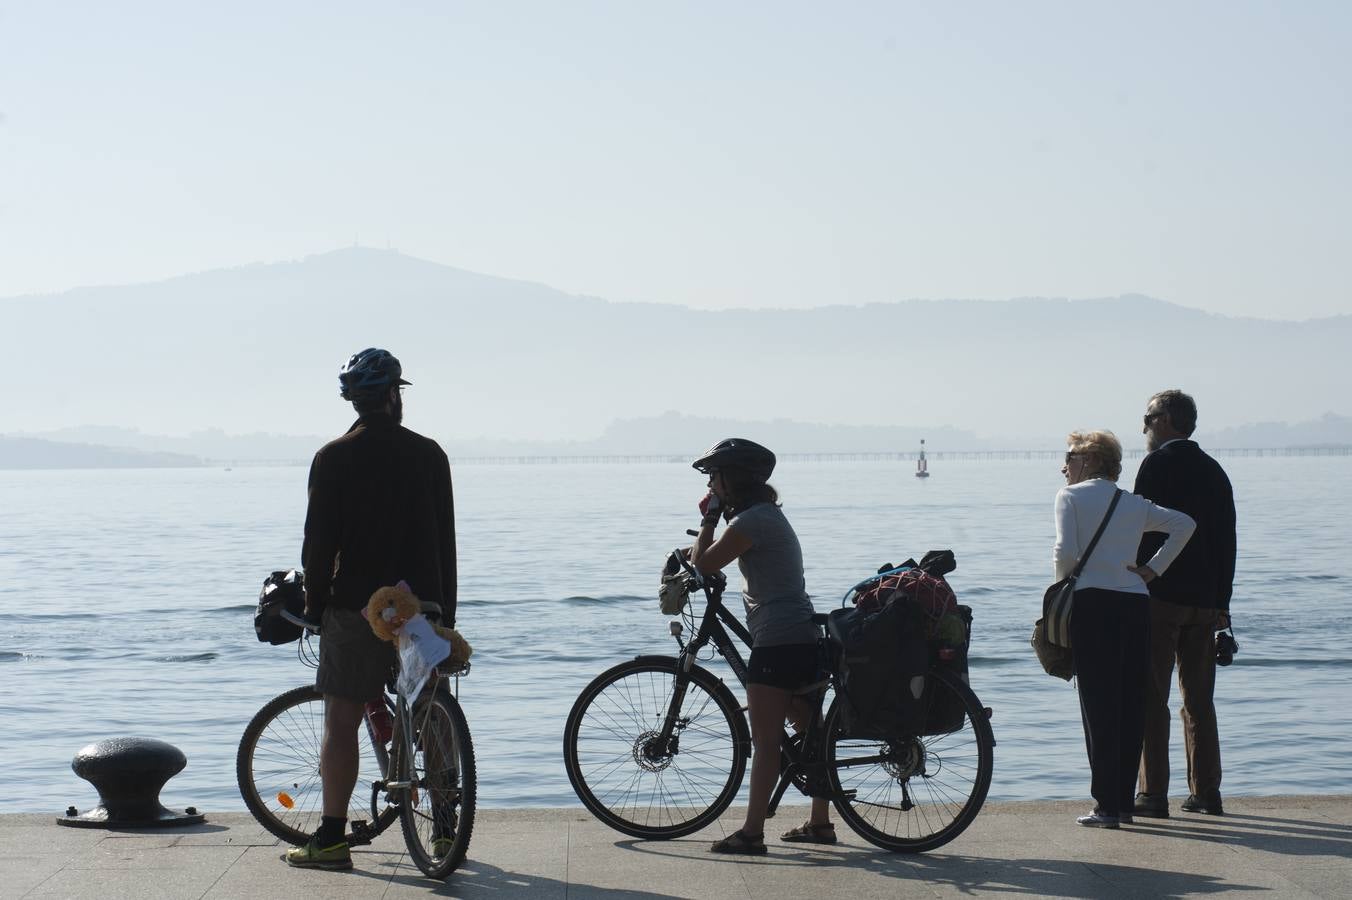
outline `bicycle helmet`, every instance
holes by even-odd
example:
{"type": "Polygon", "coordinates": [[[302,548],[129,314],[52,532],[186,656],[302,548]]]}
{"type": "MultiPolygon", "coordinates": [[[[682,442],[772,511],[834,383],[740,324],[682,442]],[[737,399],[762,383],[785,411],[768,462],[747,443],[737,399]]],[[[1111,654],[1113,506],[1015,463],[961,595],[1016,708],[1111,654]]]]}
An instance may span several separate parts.
{"type": "Polygon", "coordinates": [[[394,384],[405,385],[412,383],[402,378],[402,370],[399,360],[387,351],[379,348],[368,348],[352,356],[339,372],[340,395],[345,400],[352,401],[363,395],[368,395],[394,384]]]}
{"type": "Polygon", "coordinates": [[[768,481],[774,469],[776,461],[775,455],[765,447],[743,438],[728,438],[717,443],[692,463],[692,467],[705,474],[710,474],[714,470],[722,468],[741,468],[760,481],[768,481]]]}

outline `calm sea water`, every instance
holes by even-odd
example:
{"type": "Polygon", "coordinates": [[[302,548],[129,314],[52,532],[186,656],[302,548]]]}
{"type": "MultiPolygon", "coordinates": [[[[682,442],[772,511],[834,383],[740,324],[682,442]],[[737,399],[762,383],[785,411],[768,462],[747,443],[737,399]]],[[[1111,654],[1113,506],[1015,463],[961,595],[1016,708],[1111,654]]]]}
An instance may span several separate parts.
{"type": "MultiPolygon", "coordinates": [[[[313,678],[291,648],[261,645],[252,633],[252,611],[261,582],[270,570],[298,565],[306,469],[270,469],[0,472],[0,811],[59,811],[93,806],[96,793],[70,771],[71,756],[88,742],[112,736],[152,736],[183,748],[189,766],[164,789],[167,805],[242,810],[234,774],[234,750],[246,721],[268,698],[313,678]]],[[[473,672],[460,686],[479,759],[482,806],[576,806],[561,760],[561,731],[574,697],[595,674],[626,657],[675,649],[655,598],[658,567],[695,521],[704,479],[684,465],[466,465],[455,468],[461,575],[460,627],[476,648],[473,672]]],[[[820,612],[838,604],[843,591],[881,565],[949,546],[960,564],[950,579],[962,601],[975,609],[971,683],[993,715],[997,743],[993,799],[1087,798],[1088,773],[1074,687],[1042,675],[1026,640],[1050,571],[1053,494],[1061,482],[1056,461],[942,462],[922,481],[903,463],[786,463],[774,478],[804,547],[808,587],[820,612]]],[[[1352,686],[1352,561],[1352,458],[1229,458],[1221,457],[1235,485],[1240,525],[1240,559],[1233,607],[1241,652],[1217,683],[1227,795],[1352,791],[1346,748],[1352,737],[1344,700],[1352,686]]],[[[1174,719],[1174,794],[1186,793],[1181,742],[1174,719]]]]}

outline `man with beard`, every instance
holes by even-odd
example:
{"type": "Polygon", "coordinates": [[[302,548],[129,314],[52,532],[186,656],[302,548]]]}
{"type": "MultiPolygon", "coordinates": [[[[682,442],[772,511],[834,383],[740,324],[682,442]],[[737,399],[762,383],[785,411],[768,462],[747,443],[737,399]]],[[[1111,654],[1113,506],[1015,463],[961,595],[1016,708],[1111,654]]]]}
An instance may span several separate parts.
{"type": "MultiPolygon", "coordinates": [[[[1143,420],[1148,452],[1138,471],[1133,492],[1157,504],[1184,512],[1196,521],[1196,532],[1167,571],[1150,581],[1150,670],[1146,676],[1144,741],[1134,813],[1138,816],[1167,818],[1169,719],[1168,701],[1174,665],[1178,665],[1189,795],[1180,807],[1183,811],[1222,815],[1221,766],[1216,714],[1213,699],[1216,669],[1216,631],[1227,629],[1236,558],[1236,515],[1230,481],[1219,464],[1190,439],[1198,416],[1194,399],[1178,390],[1166,390],[1152,396],[1143,420]]],[[[1146,533],[1138,550],[1138,566],[1149,560],[1164,541],[1164,534],[1146,533]]]]}
{"type": "Polygon", "coordinates": [[[346,834],[347,815],[358,772],[358,732],[367,703],[378,703],[395,661],[393,645],[377,639],[360,612],[376,589],[405,580],[432,616],[438,607],[443,624],[454,626],[457,594],[456,554],[451,476],[448,458],[436,442],[402,427],[402,369],[398,360],[384,349],[369,348],[353,355],[339,373],[340,396],[352,403],[359,417],[344,435],[320,448],[311,465],[302,559],[306,580],[306,618],[323,618],[316,686],[325,698],[324,734],[321,747],[322,817],[320,828],[305,846],[289,849],[285,859],[291,866],[343,870],[352,866],[346,834]]]}

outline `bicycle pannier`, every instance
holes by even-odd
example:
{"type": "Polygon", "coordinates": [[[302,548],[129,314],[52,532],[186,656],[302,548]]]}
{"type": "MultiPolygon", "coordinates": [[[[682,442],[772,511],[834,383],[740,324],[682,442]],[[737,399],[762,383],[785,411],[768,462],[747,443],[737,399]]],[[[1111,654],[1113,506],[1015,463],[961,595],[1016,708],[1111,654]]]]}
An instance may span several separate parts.
{"type": "Polygon", "coordinates": [[[881,610],[868,615],[860,608],[835,610],[827,621],[832,636],[841,646],[841,697],[845,728],[852,737],[886,739],[895,735],[919,733],[924,725],[928,654],[925,632],[926,615],[921,603],[906,595],[900,594],[881,610]]]}
{"type": "MultiPolygon", "coordinates": [[[[968,684],[968,648],[970,644],[972,609],[960,604],[956,609],[956,616],[962,624],[960,641],[957,635],[948,635],[948,627],[944,628],[944,634],[939,641],[931,642],[930,647],[932,669],[945,671],[955,676],[964,684],[968,684]]],[[[927,700],[923,735],[933,735],[951,733],[962,728],[966,711],[960,696],[949,690],[935,690],[937,680],[930,679],[930,695],[927,700]]],[[[945,626],[950,624],[946,619],[945,626]]]]}
{"type": "Polygon", "coordinates": [[[293,570],[275,571],[266,579],[262,588],[254,618],[255,631],[259,641],[277,645],[298,641],[303,632],[302,628],[282,618],[280,614],[283,609],[296,616],[302,616],[304,611],[304,581],[302,571],[293,570]]]}
{"type": "Polygon", "coordinates": [[[962,727],[965,711],[961,697],[948,690],[936,690],[931,670],[946,670],[966,684],[972,613],[971,608],[957,605],[954,592],[942,576],[956,567],[952,551],[930,551],[919,564],[910,559],[900,567],[883,566],[877,575],[854,587],[855,609],[832,612],[829,622],[831,637],[841,646],[839,671],[845,726],[852,737],[887,738],[900,734],[925,735],[949,733],[962,727]]]}

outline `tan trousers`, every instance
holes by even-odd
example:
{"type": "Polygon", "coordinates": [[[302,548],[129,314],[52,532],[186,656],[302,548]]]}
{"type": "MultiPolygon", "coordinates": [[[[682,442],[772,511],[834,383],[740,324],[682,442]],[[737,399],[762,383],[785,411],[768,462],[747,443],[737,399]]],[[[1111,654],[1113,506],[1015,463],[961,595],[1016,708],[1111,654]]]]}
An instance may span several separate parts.
{"type": "Polygon", "coordinates": [[[1218,794],[1222,775],[1216,714],[1213,700],[1215,681],[1215,629],[1221,613],[1216,609],[1188,607],[1152,598],[1149,602],[1151,611],[1150,670],[1146,680],[1144,738],[1139,774],[1139,790],[1154,797],[1167,797],[1170,770],[1168,757],[1170,718],[1168,705],[1173,669],[1176,661],[1182,704],[1180,713],[1184,734],[1189,792],[1205,799],[1218,794]]]}

